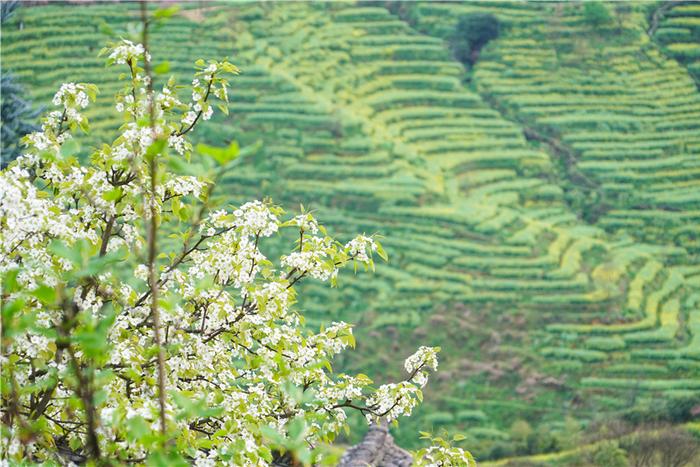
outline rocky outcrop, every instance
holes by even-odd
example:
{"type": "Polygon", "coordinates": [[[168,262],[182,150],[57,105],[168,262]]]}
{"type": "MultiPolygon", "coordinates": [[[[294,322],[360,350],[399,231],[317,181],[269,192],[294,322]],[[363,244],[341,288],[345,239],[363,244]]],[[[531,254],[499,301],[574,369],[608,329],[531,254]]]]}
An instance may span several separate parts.
{"type": "Polygon", "coordinates": [[[338,467],[407,467],[413,465],[413,459],[410,453],[396,445],[386,425],[372,425],[364,438],[359,444],[348,449],[341,459],[338,467]]]}

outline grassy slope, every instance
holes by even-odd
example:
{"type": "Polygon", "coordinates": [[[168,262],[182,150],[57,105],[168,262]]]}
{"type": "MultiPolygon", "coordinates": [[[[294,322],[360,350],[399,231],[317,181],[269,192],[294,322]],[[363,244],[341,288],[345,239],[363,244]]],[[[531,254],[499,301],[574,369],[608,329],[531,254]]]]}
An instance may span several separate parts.
{"type": "MultiPolygon", "coordinates": [[[[601,73],[590,80],[584,72],[591,66],[573,60],[585,35],[576,12],[524,5],[493,4],[487,7],[513,26],[486,49],[474,75],[476,87],[462,85],[463,71],[440,38],[458,15],[482,6],[413,5],[414,25],[432,35],[424,35],[384,9],[345,5],[267,4],[207,9],[202,22],[179,17],[157,34],[154,55],[169,60],[179,75],[198,57],[232,56],[245,72],[235,83],[230,119],[219,119],[197,136],[219,145],[234,137],[245,142],[264,141],[263,150],[226,181],[232,200],[268,195],[290,207],[299,202],[312,207],[339,234],[361,231],[384,233],[391,260],[369,280],[347,279],[339,291],[308,284],[303,305],[316,319],[343,319],[358,323],[360,348],[344,365],[384,378],[399,376],[399,359],[419,343],[440,343],[445,350],[443,370],[425,397],[431,402],[398,432],[403,444],[413,443],[416,429],[430,424],[468,431],[478,452],[508,435],[507,429],[516,417],[555,428],[567,414],[584,419],[682,392],[695,391],[700,357],[700,269],[692,266],[697,253],[695,185],[700,179],[692,165],[685,168],[682,182],[663,188],[663,160],[692,164],[694,128],[684,126],[694,112],[680,101],[698,98],[682,69],[660,57],[641,35],[625,44],[592,44],[601,73]],[[599,184],[613,184],[615,206],[594,226],[580,221],[570,201],[571,182],[557,160],[524,139],[521,124],[552,135],[584,154],[579,167],[599,184]],[[600,107],[604,94],[616,96],[610,109],[589,121],[575,119],[600,107]],[[639,168],[638,160],[662,164],[660,169],[639,168]],[[644,205],[657,193],[663,198],[653,210],[644,205]],[[635,157],[619,154],[631,146],[635,157]],[[527,42],[532,30],[543,36],[527,42]],[[579,93],[590,88],[593,100],[579,93]],[[663,121],[681,122],[674,128],[663,121]]],[[[47,102],[58,83],[68,80],[97,82],[104,94],[90,118],[99,130],[113,129],[118,122],[103,118],[114,83],[94,56],[103,41],[95,35],[99,16],[122,28],[130,15],[123,6],[49,7],[23,9],[24,30],[3,30],[3,65],[18,71],[38,102],[47,102]]],[[[640,29],[644,18],[637,13],[626,20],[628,29],[640,29]]]]}

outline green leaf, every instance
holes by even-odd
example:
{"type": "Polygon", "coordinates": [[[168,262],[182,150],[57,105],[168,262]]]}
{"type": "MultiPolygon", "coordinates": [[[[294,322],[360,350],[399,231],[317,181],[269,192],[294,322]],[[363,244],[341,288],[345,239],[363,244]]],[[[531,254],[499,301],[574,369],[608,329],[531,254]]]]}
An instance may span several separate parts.
{"type": "Polygon", "coordinates": [[[90,83],[86,83],[88,84],[85,84],[88,95],[90,99],[90,100],[94,101],[95,100],[98,93],[99,93],[99,89],[97,85],[90,83]]]}
{"type": "Polygon", "coordinates": [[[31,294],[45,304],[51,304],[55,303],[56,299],[56,292],[54,288],[45,285],[41,285],[35,290],[31,294]]]}
{"type": "Polygon", "coordinates": [[[80,270],[76,272],[76,277],[84,277],[98,274],[98,273],[102,272],[115,264],[123,260],[124,250],[116,250],[101,257],[97,256],[87,258],[85,263],[80,270]]]}
{"type": "Polygon", "coordinates": [[[271,451],[269,447],[265,446],[260,446],[258,449],[258,454],[265,460],[270,463],[273,461],[273,456],[271,451]]]}
{"type": "Polygon", "coordinates": [[[81,249],[78,243],[75,244],[77,245],[73,248],[68,247],[65,243],[59,240],[53,240],[50,244],[48,249],[55,255],[68,260],[74,265],[78,265],[82,264],[82,258],[81,249]]]}
{"type": "Polygon", "coordinates": [[[290,422],[288,426],[288,430],[289,438],[294,441],[302,440],[305,434],[306,429],[306,425],[305,420],[301,417],[296,417],[290,422]]]}
{"type": "Polygon", "coordinates": [[[173,16],[178,13],[180,9],[179,5],[175,5],[165,8],[160,8],[154,11],[153,16],[156,19],[162,19],[169,18],[173,16]]]}
{"type": "Polygon", "coordinates": [[[377,247],[377,253],[380,257],[382,259],[386,262],[388,262],[388,256],[387,254],[380,243],[376,241],[375,242],[375,243],[377,247]]]}
{"type": "Polygon", "coordinates": [[[13,316],[18,312],[24,308],[25,304],[25,300],[21,299],[17,299],[9,302],[3,303],[2,310],[2,321],[5,328],[4,332],[7,332],[8,325],[11,321],[13,316]]]}
{"type": "Polygon", "coordinates": [[[19,269],[12,269],[4,273],[4,275],[0,276],[0,284],[4,288],[4,293],[9,294],[14,292],[18,290],[17,277],[19,273],[19,269]]]}
{"type": "Polygon", "coordinates": [[[122,195],[123,191],[121,187],[117,187],[115,188],[104,193],[103,192],[102,198],[107,201],[115,201],[119,199],[122,195]]]}
{"type": "Polygon", "coordinates": [[[178,217],[180,221],[185,222],[189,220],[191,215],[192,215],[192,209],[187,205],[182,205],[178,212],[178,217]]]}
{"type": "Polygon", "coordinates": [[[60,152],[62,157],[66,158],[72,156],[77,155],[80,149],[80,145],[76,140],[72,139],[68,139],[61,147],[60,152]]]}
{"type": "Polygon", "coordinates": [[[164,61],[154,67],[153,71],[157,74],[165,74],[169,72],[170,70],[170,64],[168,61],[164,61]]]}
{"type": "Polygon", "coordinates": [[[285,441],[284,437],[273,428],[269,426],[260,427],[261,434],[273,444],[278,445],[282,445],[285,441]]]}
{"type": "Polygon", "coordinates": [[[127,420],[127,438],[132,441],[141,441],[150,434],[150,429],[148,425],[142,417],[137,415],[127,420]]]}
{"type": "Polygon", "coordinates": [[[148,148],[146,152],[145,158],[148,162],[153,158],[163,154],[167,144],[167,140],[164,138],[159,138],[151,144],[148,148]]]}
{"type": "Polygon", "coordinates": [[[205,62],[204,60],[200,58],[195,61],[195,65],[199,67],[203,67],[205,66],[205,62]]]}
{"type": "Polygon", "coordinates": [[[69,447],[75,451],[79,450],[82,446],[83,443],[80,437],[76,436],[76,437],[71,438],[69,442],[69,447]]]}
{"type": "Polygon", "coordinates": [[[221,63],[221,69],[226,72],[238,75],[240,72],[239,68],[227,61],[225,61],[221,63]]]}
{"type": "Polygon", "coordinates": [[[87,133],[89,132],[89,123],[87,117],[83,116],[83,117],[79,123],[79,126],[82,132],[87,133]]]}
{"type": "Polygon", "coordinates": [[[184,392],[171,391],[171,395],[178,406],[182,410],[176,415],[176,420],[179,420],[195,418],[207,418],[217,416],[221,414],[224,408],[220,407],[209,407],[205,397],[198,399],[192,399],[184,392]]]}
{"type": "Polygon", "coordinates": [[[232,141],[229,147],[223,148],[207,145],[203,143],[198,144],[196,148],[198,152],[215,160],[218,164],[222,166],[235,159],[239,156],[239,147],[237,141],[232,141]]]}
{"type": "Polygon", "coordinates": [[[311,465],[312,456],[310,451],[306,446],[302,446],[302,447],[295,450],[295,453],[298,460],[304,465],[311,465]]]}
{"type": "Polygon", "coordinates": [[[177,196],[172,198],[171,203],[171,208],[176,217],[180,217],[181,203],[180,198],[177,196]]]}

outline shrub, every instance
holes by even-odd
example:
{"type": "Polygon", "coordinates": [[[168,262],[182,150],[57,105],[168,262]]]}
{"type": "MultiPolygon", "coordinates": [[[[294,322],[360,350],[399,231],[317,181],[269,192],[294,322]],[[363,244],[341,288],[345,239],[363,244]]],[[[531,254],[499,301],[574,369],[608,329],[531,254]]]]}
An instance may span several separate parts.
{"type": "MultiPolygon", "coordinates": [[[[24,89],[18,84],[13,76],[4,69],[1,71],[0,86],[0,102],[1,132],[0,169],[20,155],[20,139],[25,135],[39,128],[31,122],[39,115],[39,110],[33,110],[29,101],[24,98],[24,89]]],[[[19,3],[17,0],[2,2],[0,9],[0,24],[5,23],[12,15],[19,3]]]]}
{"type": "Polygon", "coordinates": [[[39,128],[31,122],[39,115],[39,111],[31,109],[31,102],[24,98],[24,90],[16,81],[14,77],[4,70],[0,79],[0,87],[2,91],[0,106],[2,148],[0,152],[0,168],[5,166],[20,155],[21,149],[20,140],[27,134],[39,128]]]}
{"type": "Polygon", "coordinates": [[[451,46],[456,58],[462,63],[472,65],[476,62],[480,50],[490,41],[498,37],[500,32],[500,24],[498,20],[494,15],[485,13],[473,13],[460,18],[453,34],[450,39],[451,46]]]}
{"type": "Polygon", "coordinates": [[[593,1],[588,1],[584,3],[583,12],[584,21],[589,25],[595,28],[601,28],[611,23],[612,21],[612,17],[607,7],[603,2],[593,1]]]}
{"type": "Polygon", "coordinates": [[[625,438],[621,444],[627,452],[634,466],[639,467],[649,467],[660,465],[667,467],[681,467],[695,465],[700,454],[700,444],[694,436],[684,430],[676,428],[660,427],[651,426],[625,438]]]}
{"type": "Polygon", "coordinates": [[[606,441],[597,447],[593,454],[593,464],[600,467],[627,467],[628,465],[626,451],[620,448],[617,442],[611,441],[606,441]]]}

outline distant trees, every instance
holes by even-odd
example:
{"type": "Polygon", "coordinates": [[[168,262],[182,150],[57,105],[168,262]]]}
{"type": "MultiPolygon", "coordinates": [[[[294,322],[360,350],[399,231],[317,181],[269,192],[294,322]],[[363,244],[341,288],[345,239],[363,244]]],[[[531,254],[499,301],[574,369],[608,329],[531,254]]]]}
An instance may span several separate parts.
{"type": "Polygon", "coordinates": [[[456,58],[461,62],[470,66],[474,64],[478,58],[480,50],[490,41],[498,37],[500,32],[500,24],[495,15],[484,13],[475,13],[461,17],[452,36],[450,38],[450,43],[456,58]]]}
{"type": "Polygon", "coordinates": [[[596,29],[603,27],[611,23],[613,19],[606,5],[600,2],[591,1],[589,2],[585,2],[583,6],[583,16],[586,23],[596,29]]]}
{"type": "Polygon", "coordinates": [[[627,453],[631,466],[638,467],[649,467],[660,465],[667,467],[682,467],[695,464],[700,454],[700,441],[684,430],[676,428],[666,428],[668,429],[647,430],[636,433],[622,442],[621,446],[627,453]]]}
{"type": "MultiPolygon", "coordinates": [[[[20,150],[20,139],[25,135],[33,131],[38,130],[38,126],[31,122],[39,115],[39,110],[32,110],[31,102],[24,98],[26,94],[21,86],[12,75],[3,70],[0,80],[0,115],[2,124],[0,132],[1,147],[0,156],[0,167],[4,167],[9,162],[19,156],[20,150]]],[[[12,15],[19,3],[18,1],[8,1],[2,3],[0,7],[0,23],[5,23],[12,15]]]]}
{"type": "Polygon", "coordinates": [[[0,81],[0,87],[2,91],[0,101],[1,131],[1,138],[0,166],[4,166],[18,157],[21,151],[20,141],[22,137],[38,129],[37,125],[31,122],[39,115],[39,110],[32,109],[31,102],[23,98],[25,94],[23,87],[17,82],[11,74],[3,72],[0,81]]]}
{"type": "Polygon", "coordinates": [[[616,441],[605,441],[594,451],[593,458],[593,465],[601,467],[627,467],[628,463],[626,453],[624,449],[621,449],[616,441]]]}

